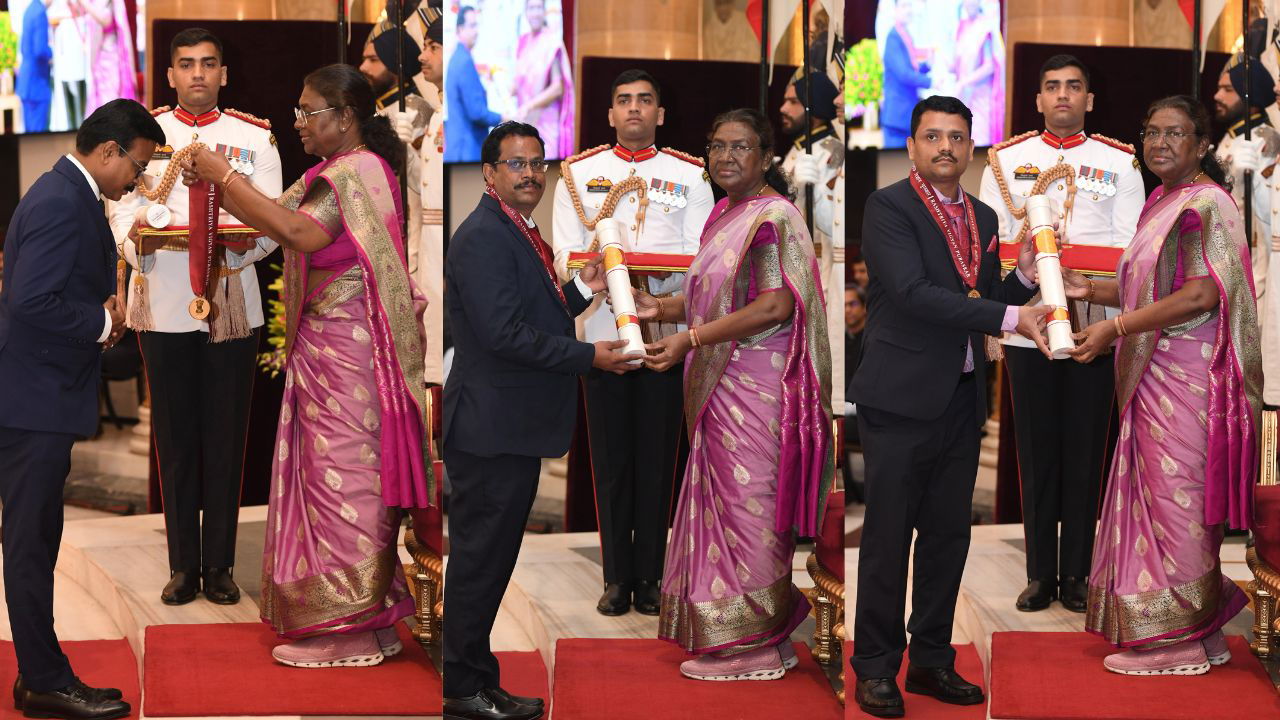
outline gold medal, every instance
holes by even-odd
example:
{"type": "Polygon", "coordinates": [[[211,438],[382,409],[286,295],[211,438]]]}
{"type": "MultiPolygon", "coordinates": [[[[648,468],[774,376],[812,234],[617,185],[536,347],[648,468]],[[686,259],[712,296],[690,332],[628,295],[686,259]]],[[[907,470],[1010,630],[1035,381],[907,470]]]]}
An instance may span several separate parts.
{"type": "Polygon", "coordinates": [[[211,308],[210,304],[204,297],[197,297],[189,304],[189,314],[194,318],[198,320],[204,320],[209,316],[211,308]]]}
{"type": "Polygon", "coordinates": [[[980,294],[978,290],[972,288],[967,294],[969,298],[979,298],[980,294]]]}

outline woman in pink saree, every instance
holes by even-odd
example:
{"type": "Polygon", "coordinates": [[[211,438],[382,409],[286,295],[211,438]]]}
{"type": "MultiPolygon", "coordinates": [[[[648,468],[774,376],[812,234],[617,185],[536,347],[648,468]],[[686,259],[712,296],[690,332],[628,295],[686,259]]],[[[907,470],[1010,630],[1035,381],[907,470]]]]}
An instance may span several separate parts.
{"type": "Polygon", "coordinates": [[[790,579],[796,536],[815,536],[833,476],[830,397],[831,363],[824,302],[814,250],[802,216],[784,194],[788,189],[772,162],[772,128],[756,110],[733,110],[715,119],[708,149],[712,177],[729,195],[715,206],[704,229],[699,250],[685,279],[684,295],[660,300],[638,292],[639,317],[687,323],[690,329],[647,346],[646,366],[660,371],[685,358],[686,420],[691,436],[691,449],[665,562],[659,636],[698,656],[681,664],[682,674],[701,680],[764,680],[781,678],[797,661],[788,636],[808,614],[809,604],[790,579]]]}
{"type": "Polygon", "coordinates": [[[118,98],[135,99],[140,97],[137,86],[133,35],[124,0],[73,0],[72,9],[78,4],[93,22],[85,23],[89,54],[90,78],[85,116],[108,101],[118,98]]]}
{"type": "Polygon", "coordinates": [[[574,154],[574,124],[575,102],[571,60],[568,56],[561,35],[550,28],[546,22],[545,0],[525,0],[525,17],[530,26],[530,31],[519,38],[517,46],[514,91],[518,106],[516,118],[537,128],[544,141],[547,159],[564,159],[574,154]]]}
{"type": "Polygon", "coordinates": [[[972,137],[976,146],[988,146],[1002,138],[1004,111],[1004,68],[1005,48],[1000,32],[998,8],[994,14],[984,11],[984,5],[978,0],[962,0],[960,12],[960,20],[957,32],[954,68],[958,86],[957,96],[973,113],[972,137]]]}
{"type": "Polygon", "coordinates": [[[424,415],[422,303],[410,281],[401,236],[402,214],[396,177],[388,161],[401,163],[405,151],[384,117],[376,116],[369,82],[348,65],[330,65],[306,77],[295,124],[307,152],[324,158],[275,201],[238,181],[223,156],[204,150],[193,163],[200,179],[221,184],[224,206],[285,246],[286,380],[278,428],[263,564],[261,618],[291,643],[276,647],[272,655],[281,663],[298,667],[375,665],[402,648],[394,624],[414,611],[397,553],[401,508],[425,508],[434,494],[428,446],[428,420],[424,415]]]}
{"type": "Polygon", "coordinates": [[[1174,96],[1152,104],[1143,131],[1143,159],[1163,183],[1150,196],[1140,218],[1138,232],[1121,259],[1116,281],[1087,280],[1068,272],[1068,283],[1077,289],[1091,288],[1095,301],[1122,308],[1120,317],[1092,325],[1083,332],[1075,358],[1085,362],[1116,340],[1116,382],[1121,425],[1094,551],[1085,628],[1123,650],[1104,659],[1107,670],[1129,675],[1202,674],[1231,658],[1221,628],[1247,604],[1243,591],[1221,573],[1219,558],[1225,523],[1242,530],[1250,525],[1251,490],[1257,465],[1262,382],[1258,324],[1248,245],[1240,215],[1224,185],[1225,177],[1209,151],[1208,116],[1202,105],[1188,96],[1174,96]]]}

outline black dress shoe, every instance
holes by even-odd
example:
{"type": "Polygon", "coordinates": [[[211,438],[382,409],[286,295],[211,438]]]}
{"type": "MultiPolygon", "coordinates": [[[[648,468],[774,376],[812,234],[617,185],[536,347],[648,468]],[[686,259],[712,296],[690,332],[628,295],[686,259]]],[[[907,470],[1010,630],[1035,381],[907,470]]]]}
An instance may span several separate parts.
{"type": "Polygon", "coordinates": [[[878,717],[896,718],[904,716],[903,698],[893,678],[859,678],[856,683],[855,698],[859,707],[863,712],[878,717]]]}
{"type": "Polygon", "coordinates": [[[963,705],[983,703],[985,698],[981,688],[964,680],[952,667],[925,668],[909,665],[904,688],[909,692],[933,696],[937,699],[950,704],[963,705]]]}
{"type": "Polygon", "coordinates": [[[233,605],[239,602],[240,596],[240,590],[232,579],[232,568],[204,568],[203,573],[203,590],[207,599],[215,604],[226,605],[233,605]]]}
{"type": "MultiPolygon", "coordinates": [[[[22,674],[17,674],[13,688],[13,697],[15,709],[22,710],[24,703],[26,691],[25,685],[22,674]]],[[[111,688],[100,688],[99,690],[105,698],[112,699],[120,699],[124,696],[119,689],[111,688]]]]}
{"type": "Polygon", "coordinates": [[[1031,580],[1016,601],[1016,609],[1025,612],[1039,611],[1047,608],[1057,596],[1057,583],[1051,580],[1031,580]]]}
{"type": "Polygon", "coordinates": [[[631,601],[631,588],[629,583],[608,583],[597,605],[597,612],[607,616],[617,616],[629,612],[631,601]]]}
{"type": "Polygon", "coordinates": [[[21,707],[25,716],[35,718],[59,718],[67,720],[109,720],[128,716],[131,711],[130,705],[119,698],[108,697],[108,690],[88,687],[77,679],[70,685],[64,688],[47,692],[36,692],[24,690],[21,707]]]}
{"type": "Polygon", "coordinates": [[[636,611],[641,614],[649,616],[659,616],[661,603],[660,588],[658,583],[640,579],[636,584],[633,594],[634,598],[633,603],[636,611]]]}
{"type": "Polygon", "coordinates": [[[511,702],[532,707],[543,708],[544,702],[543,698],[513,695],[501,688],[488,688],[488,692],[497,694],[502,696],[511,702]]]}
{"type": "Polygon", "coordinates": [[[444,698],[444,720],[536,720],[543,716],[543,708],[513,702],[505,693],[497,693],[490,689],[485,689],[469,697],[463,698],[444,698]]]}
{"type": "Polygon", "coordinates": [[[1078,613],[1085,613],[1087,609],[1087,601],[1088,593],[1087,580],[1082,578],[1065,577],[1060,579],[1059,591],[1062,605],[1068,610],[1078,613]]]}
{"type": "Polygon", "coordinates": [[[171,573],[171,578],[162,591],[161,598],[162,602],[169,605],[180,605],[188,603],[195,599],[200,590],[200,574],[194,570],[179,570],[171,573]]]}

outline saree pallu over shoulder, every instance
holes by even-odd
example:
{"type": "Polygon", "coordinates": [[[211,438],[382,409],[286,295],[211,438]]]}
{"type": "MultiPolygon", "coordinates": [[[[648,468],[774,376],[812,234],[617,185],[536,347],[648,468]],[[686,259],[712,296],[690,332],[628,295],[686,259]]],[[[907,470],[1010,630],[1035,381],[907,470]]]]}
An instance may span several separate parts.
{"type": "MultiPolygon", "coordinates": [[[[1242,230],[1243,224],[1230,196],[1216,185],[1200,185],[1172,193],[1149,205],[1139,222],[1139,234],[1164,240],[1131,243],[1121,262],[1122,300],[1126,312],[1146,306],[1170,294],[1180,252],[1200,261],[1218,289],[1217,329],[1209,360],[1204,523],[1210,525],[1226,522],[1242,530],[1251,527],[1251,497],[1259,454],[1262,380],[1260,337],[1249,249],[1242,230]],[[1183,233],[1184,219],[1190,212],[1199,223],[1198,231],[1183,233]]],[[[1150,366],[1152,355],[1166,330],[1132,334],[1122,339],[1117,351],[1116,386],[1122,414],[1131,403],[1150,366]]]]}
{"type": "MultiPolygon", "coordinates": [[[[374,351],[373,370],[381,403],[382,498],[386,506],[410,508],[430,506],[435,498],[435,480],[429,455],[430,428],[422,376],[424,359],[421,308],[408,275],[403,238],[398,184],[390,167],[380,157],[368,152],[351,152],[315,165],[277,200],[283,206],[295,211],[318,181],[330,184],[340,212],[344,234],[354,245],[367,307],[367,317],[374,351]]],[[[309,258],[306,253],[286,251],[284,271],[286,322],[286,353],[292,352],[308,289],[309,258]]]]}
{"type": "MultiPolygon", "coordinates": [[[[741,300],[747,297],[752,277],[749,249],[761,226],[772,225],[777,237],[782,280],[795,299],[794,323],[783,367],[783,387],[777,508],[773,528],[780,533],[794,529],[801,536],[816,535],[835,472],[831,435],[831,359],[824,298],[815,252],[798,209],[781,196],[767,196],[748,201],[741,210],[732,209],[706,225],[702,242],[737,243],[723,254],[728,269],[719,288],[710,289],[706,302],[690,308],[689,317],[697,324],[708,323],[738,310],[741,300]],[[745,232],[729,231],[734,225],[749,227],[745,232]]],[[[686,363],[686,418],[690,433],[694,431],[739,342],[729,342],[703,346],[693,351],[686,363]]]]}

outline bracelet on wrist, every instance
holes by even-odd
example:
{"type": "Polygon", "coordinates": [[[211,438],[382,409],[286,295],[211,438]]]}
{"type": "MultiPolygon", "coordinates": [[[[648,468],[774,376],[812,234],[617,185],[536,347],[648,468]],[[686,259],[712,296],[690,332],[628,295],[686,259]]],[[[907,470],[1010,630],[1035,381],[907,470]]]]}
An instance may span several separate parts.
{"type": "Polygon", "coordinates": [[[1094,281],[1090,278],[1086,276],[1086,280],[1088,281],[1089,285],[1089,290],[1088,294],[1085,299],[1086,302],[1092,303],[1095,294],[1096,288],[1094,281]]]}
{"type": "Polygon", "coordinates": [[[688,331],[691,343],[691,348],[699,348],[702,344],[698,335],[696,328],[690,327],[688,331]]]}

